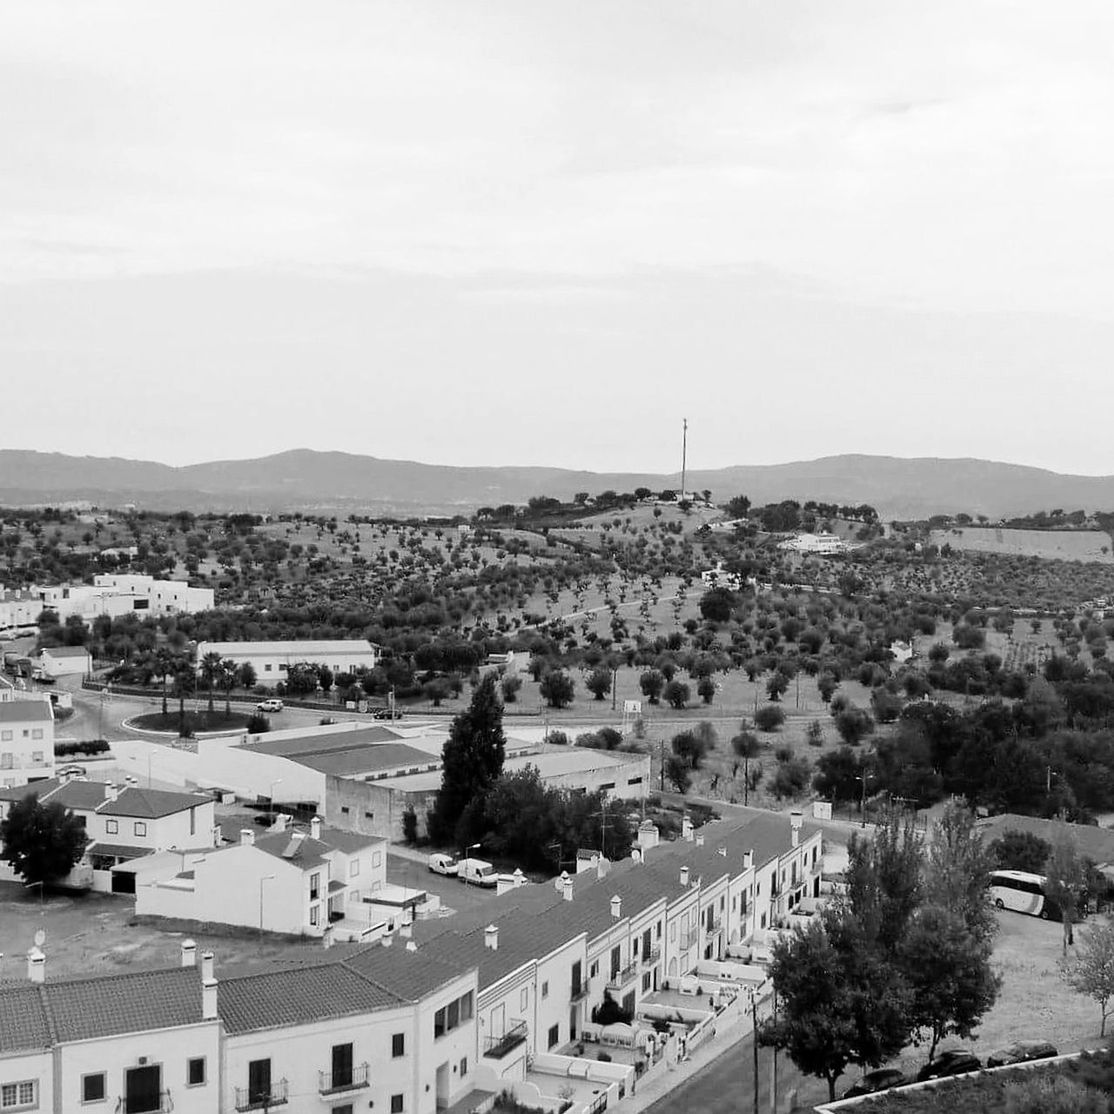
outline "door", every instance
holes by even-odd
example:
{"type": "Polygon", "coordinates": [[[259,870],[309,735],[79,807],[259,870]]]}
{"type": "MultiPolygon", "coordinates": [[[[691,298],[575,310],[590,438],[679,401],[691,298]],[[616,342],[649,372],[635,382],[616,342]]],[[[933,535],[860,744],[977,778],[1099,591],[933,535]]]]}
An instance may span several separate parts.
{"type": "Polygon", "coordinates": [[[248,1082],[249,1102],[260,1103],[269,1100],[271,1093],[271,1063],[270,1058],[248,1062],[248,1082]]]}
{"type": "Polygon", "coordinates": [[[351,1043],[333,1046],[331,1071],[332,1075],[332,1088],[351,1086],[353,1075],[353,1047],[351,1043]]]}
{"type": "Polygon", "coordinates": [[[569,1031],[570,1041],[575,1041],[577,1038],[578,1024],[577,1026],[578,1016],[578,1007],[574,1006],[570,1008],[569,1021],[569,1031]]]}
{"type": "Polygon", "coordinates": [[[502,1038],[506,1032],[506,1008],[505,1004],[501,1004],[492,1009],[490,1016],[490,1026],[489,1037],[496,1039],[502,1038]]]}
{"type": "Polygon", "coordinates": [[[113,870],[111,874],[111,892],[121,894],[136,894],[136,876],[134,872],[113,870]]]}
{"type": "Polygon", "coordinates": [[[439,1110],[447,1108],[450,1104],[450,1084],[449,1080],[450,1074],[448,1062],[439,1065],[436,1074],[436,1108],[439,1110]]]}
{"type": "Polygon", "coordinates": [[[125,1070],[124,1114],[146,1114],[161,1110],[161,1068],[157,1066],[145,1066],[125,1070]]]}

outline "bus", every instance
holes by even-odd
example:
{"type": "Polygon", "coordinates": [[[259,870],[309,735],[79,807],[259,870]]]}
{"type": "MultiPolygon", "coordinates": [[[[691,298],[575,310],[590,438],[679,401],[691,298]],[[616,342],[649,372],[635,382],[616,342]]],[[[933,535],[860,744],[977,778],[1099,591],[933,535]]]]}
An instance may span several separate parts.
{"type": "MultiPolygon", "coordinates": [[[[1006,909],[1039,917],[1043,919],[1061,920],[1061,912],[1056,902],[1046,895],[1046,876],[1013,870],[995,870],[990,875],[990,896],[998,910],[1006,909]]],[[[1076,916],[1081,918],[1085,913],[1085,894],[1079,905],[1076,916]]]]}

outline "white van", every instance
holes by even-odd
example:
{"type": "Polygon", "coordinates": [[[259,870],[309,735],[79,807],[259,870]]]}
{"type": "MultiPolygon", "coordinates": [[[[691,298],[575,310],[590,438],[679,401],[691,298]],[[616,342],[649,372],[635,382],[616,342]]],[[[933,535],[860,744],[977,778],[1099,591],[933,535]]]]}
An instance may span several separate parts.
{"type": "Polygon", "coordinates": [[[484,887],[494,888],[497,884],[497,874],[493,865],[483,860],[471,858],[466,858],[459,861],[457,875],[463,882],[484,887]]]}
{"type": "Polygon", "coordinates": [[[428,867],[431,872],[447,876],[456,876],[458,872],[458,863],[452,855],[441,853],[432,853],[428,859],[428,867]]]}

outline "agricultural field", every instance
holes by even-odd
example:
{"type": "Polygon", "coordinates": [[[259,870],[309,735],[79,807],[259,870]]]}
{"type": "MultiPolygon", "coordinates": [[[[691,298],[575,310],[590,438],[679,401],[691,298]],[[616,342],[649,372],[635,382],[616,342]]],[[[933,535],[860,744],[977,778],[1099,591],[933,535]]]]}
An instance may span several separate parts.
{"type": "Polygon", "coordinates": [[[974,551],[1012,556],[1033,557],[1044,559],[1114,564],[1111,537],[1107,532],[1098,530],[1038,530],[1005,528],[989,526],[964,526],[941,530],[932,530],[929,536],[930,544],[938,546],[949,545],[954,550],[974,551]]]}

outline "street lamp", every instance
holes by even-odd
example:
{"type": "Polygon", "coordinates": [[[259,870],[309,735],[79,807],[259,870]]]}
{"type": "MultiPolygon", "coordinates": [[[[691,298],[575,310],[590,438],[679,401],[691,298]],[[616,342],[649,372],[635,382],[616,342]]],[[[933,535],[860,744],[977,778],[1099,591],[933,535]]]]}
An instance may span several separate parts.
{"type": "Polygon", "coordinates": [[[273,874],[262,876],[259,880],[259,925],[261,932],[264,927],[264,885],[266,881],[273,880],[276,876],[273,874]]]}
{"type": "Polygon", "coordinates": [[[270,816],[273,825],[276,816],[275,797],[275,790],[278,785],[281,784],[283,779],[279,778],[272,781],[269,788],[270,816]]]}
{"type": "Polygon", "coordinates": [[[865,829],[865,801],[866,797],[867,781],[876,777],[872,774],[864,771],[864,773],[855,777],[855,780],[861,783],[861,800],[860,805],[861,827],[865,829]]]}

